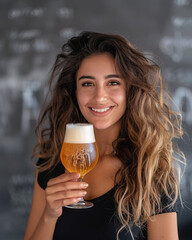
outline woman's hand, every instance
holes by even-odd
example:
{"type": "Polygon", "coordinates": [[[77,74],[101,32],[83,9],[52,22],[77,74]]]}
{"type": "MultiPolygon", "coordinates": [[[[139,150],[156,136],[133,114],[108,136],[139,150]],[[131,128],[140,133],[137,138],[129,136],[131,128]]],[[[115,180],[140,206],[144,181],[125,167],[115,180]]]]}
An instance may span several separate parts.
{"type": "Polygon", "coordinates": [[[59,217],[62,213],[62,207],[80,201],[81,197],[86,195],[86,191],[85,190],[88,186],[88,184],[84,182],[78,182],[78,178],[80,177],[80,173],[65,173],[61,175],[48,181],[47,186],[45,190],[46,205],[44,213],[45,217],[51,219],[55,219],[59,217]]]}

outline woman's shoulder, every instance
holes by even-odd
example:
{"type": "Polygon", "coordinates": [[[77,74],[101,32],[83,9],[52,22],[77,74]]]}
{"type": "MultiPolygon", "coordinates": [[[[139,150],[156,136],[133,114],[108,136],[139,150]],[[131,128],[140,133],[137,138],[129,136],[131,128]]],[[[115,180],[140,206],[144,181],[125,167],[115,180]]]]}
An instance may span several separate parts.
{"type": "MultiPolygon", "coordinates": [[[[56,177],[64,173],[64,169],[65,170],[61,162],[59,161],[53,168],[43,171],[38,171],[38,173],[37,180],[39,185],[42,189],[46,189],[47,185],[47,182],[51,179],[56,177]]],[[[47,162],[48,160],[49,159],[45,159],[39,158],[36,164],[38,166],[39,166],[47,162]]]]}
{"type": "Polygon", "coordinates": [[[161,198],[161,209],[160,214],[163,213],[176,212],[178,213],[180,211],[181,207],[182,203],[181,205],[180,198],[176,198],[178,199],[174,202],[173,200],[175,196],[175,195],[173,192],[169,197],[167,194],[163,194],[161,198]]]}

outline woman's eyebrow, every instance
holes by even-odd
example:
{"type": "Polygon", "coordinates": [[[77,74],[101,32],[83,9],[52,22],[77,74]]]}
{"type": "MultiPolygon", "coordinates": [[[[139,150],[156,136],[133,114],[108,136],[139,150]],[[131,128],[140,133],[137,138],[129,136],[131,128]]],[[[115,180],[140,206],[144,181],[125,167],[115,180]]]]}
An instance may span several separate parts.
{"type": "Polygon", "coordinates": [[[84,75],[80,77],[79,80],[86,79],[93,79],[94,81],[95,77],[87,75],[84,75]]]}
{"type": "Polygon", "coordinates": [[[105,79],[112,78],[121,78],[119,75],[115,74],[111,74],[106,76],[105,75],[105,79]]]}
{"type": "MultiPolygon", "coordinates": [[[[88,75],[82,75],[79,79],[79,80],[86,79],[91,79],[95,80],[96,78],[92,76],[88,75]]],[[[115,74],[108,74],[110,75],[106,75],[105,78],[105,79],[114,78],[121,78],[119,75],[115,74]]]]}

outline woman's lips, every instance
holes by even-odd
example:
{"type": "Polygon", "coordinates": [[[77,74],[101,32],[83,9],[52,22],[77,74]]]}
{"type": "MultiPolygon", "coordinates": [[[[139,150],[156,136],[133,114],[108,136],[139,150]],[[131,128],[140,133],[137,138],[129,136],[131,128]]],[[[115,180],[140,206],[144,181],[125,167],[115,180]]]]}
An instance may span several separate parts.
{"type": "Polygon", "coordinates": [[[90,109],[96,112],[105,112],[111,108],[109,107],[101,109],[94,108],[92,108],[90,109]]]}
{"type": "Polygon", "coordinates": [[[92,112],[93,113],[96,115],[105,115],[110,112],[113,108],[115,106],[111,106],[109,107],[105,107],[101,108],[100,106],[100,108],[94,107],[89,107],[89,108],[92,112]]]}

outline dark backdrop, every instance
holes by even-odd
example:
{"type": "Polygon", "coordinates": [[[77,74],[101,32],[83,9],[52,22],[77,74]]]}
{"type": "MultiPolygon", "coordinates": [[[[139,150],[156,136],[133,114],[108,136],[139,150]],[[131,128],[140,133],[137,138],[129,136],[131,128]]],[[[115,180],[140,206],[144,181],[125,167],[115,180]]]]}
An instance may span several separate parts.
{"type": "Polygon", "coordinates": [[[152,53],[159,57],[158,61],[162,67],[162,73],[174,100],[183,113],[183,123],[185,134],[183,140],[178,143],[186,155],[188,164],[182,180],[182,194],[184,202],[184,210],[179,215],[179,229],[180,239],[185,240],[191,239],[189,230],[192,225],[192,214],[191,210],[192,194],[192,148],[191,144],[192,126],[192,0],[151,0],[145,1],[133,0],[99,0],[95,1],[83,0],[14,0],[0,0],[0,160],[0,239],[5,240],[18,240],[23,238],[31,202],[34,177],[34,169],[30,161],[33,147],[36,142],[34,129],[46,89],[44,85],[48,78],[50,68],[61,46],[67,39],[83,30],[87,30],[120,34],[128,38],[137,48],[146,53],[152,53]]]}

